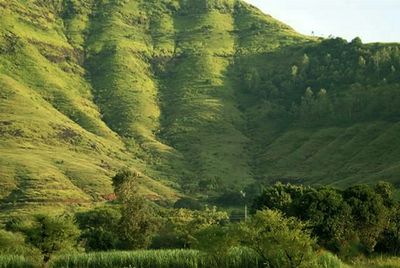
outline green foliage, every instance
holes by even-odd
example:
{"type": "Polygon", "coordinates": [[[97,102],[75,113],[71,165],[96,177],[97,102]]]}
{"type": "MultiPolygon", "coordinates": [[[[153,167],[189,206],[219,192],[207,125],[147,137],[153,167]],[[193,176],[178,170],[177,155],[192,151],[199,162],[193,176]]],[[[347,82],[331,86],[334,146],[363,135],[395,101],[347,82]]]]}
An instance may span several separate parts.
{"type": "Polygon", "coordinates": [[[388,218],[389,217],[388,208],[384,204],[382,197],[374,191],[371,187],[364,185],[358,185],[349,188],[344,191],[343,196],[352,209],[352,215],[357,233],[361,243],[365,250],[369,253],[373,252],[379,237],[382,232],[387,226],[388,218]]]}
{"type": "Polygon", "coordinates": [[[307,230],[306,225],[295,218],[285,218],[281,212],[269,210],[263,210],[257,212],[248,223],[242,224],[240,234],[243,244],[257,252],[260,256],[267,267],[310,267],[315,260],[314,248],[316,244],[307,230]]]}
{"type": "Polygon", "coordinates": [[[140,175],[126,167],[117,172],[113,177],[112,180],[113,185],[115,194],[116,194],[120,202],[125,203],[123,202],[128,202],[130,198],[134,198],[137,194],[138,188],[138,179],[140,175]]]}
{"type": "Polygon", "coordinates": [[[53,217],[41,215],[35,216],[32,226],[29,229],[25,230],[26,238],[27,243],[31,244],[39,250],[43,256],[43,260],[46,264],[51,259],[53,255],[62,251],[66,252],[77,249],[77,243],[80,233],[78,229],[70,218],[63,216],[53,217]]]}
{"type": "Polygon", "coordinates": [[[34,268],[39,266],[34,262],[33,262],[29,259],[19,255],[0,255],[0,268],[34,268]]]}
{"type": "Polygon", "coordinates": [[[0,3],[0,133],[2,137],[0,153],[0,196],[10,210],[27,210],[45,202],[47,207],[57,203],[71,205],[108,200],[112,191],[110,176],[124,165],[140,172],[140,192],[162,202],[174,203],[178,197],[177,191],[214,195],[233,186],[241,189],[259,179],[266,183],[277,179],[311,183],[337,183],[347,185],[361,180],[367,182],[385,179],[397,183],[399,167],[398,140],[400,50],[397,44],[363,44],[358,38],[349,43],[342,39],[320,39],[302,36],[289,27],[242,1],[226,0],[105,1],[55,0],[26,1],[12,0],[0,3]]]}
{"type": "Polygon", "coordinates": [[[86,250],[91,251],[104,251],[118,248],[120,245],[120,240],[118,235],[119,227],[121,216],[120,211],[114,208],[110,207],[103,208],[98,208],[85,212],[81,212],[76,214],[76,219],[80,229],[82,229],[81,238],[84,242],[86,250]]]}
{"type": "Polygon", "coordinates": [[[392,206],[390,210],[388,226],[386,228],[381,234],[376,247],[376,251],[394,255],[399,257],[400,253],[400,206],[398,202],[397,204],[392,206]]]}
{"type": "Polygon", "coordinates": [[[121,204],[121,216],[119,224],[119,235],[124,248],[127,249],[141,249],[149,246],[153,237],[159,226],[159,222],[148,202],[138,191],[138,179],[140,175],[138,173],[134,173],[127,169],[123,169],[116,174],[113,178],[113,184],[117,197],[121,204]]]}
{"type": "Polygon", "coordinates": [[[351,214],[352,210],[351,206],[344,201],[340,191],[332,188],[322,188],[315,190],[315,189],[307,191],[298,201],[298,212],[296,213],[301,219],[309,221],[314,234],[318,239],[319,244],[324,247],[337,253],[341,248],[351,237],[354,227],[351,221],[351,214]]]}
{"type": "MultiPolygon", "coordinates": [[[[51,267],[55,268],[62,267],[78,267],[87,268],[102,267],[106,268],[123,267],[136,267],[151,268],[155,267],[166,268],[200,268],[198,267],[207,268],[216,267],[213,259],[206,258],[208,257],[197,250],[161,250],[151,251],[118,252],[95,253],[68,255],[61,256],[53,261],[51,267]]],[[[224,265],[218,267],[225,268],[247,268],[262,267],[261,263],[258,262],[257,256],[244,249],[235,249],[232,252],[230,257],[225,260],[224,265]]]]}
{"type": "Polygon", "coordinates": [[[207,207],[203,210],[174,209],[168,213],[168,217],[161,229],[158,235],[153,242],[153,247],[158,248],[190,248],[197,243],[196,236],[197,233],[212,226],[217,226],[227,221],[229,218],[227,213],[222,211],[218,211],[215,206],[211,209],[207,207]]]}
{"type": "Polygon", "coordinates": [[[316,265],[316,267],[327,268],[348,268],[351,267],[345,264],[335,255],[329,252],[324,252],[321,254],[319,254],[316,265]]]}
{"type": "Polygon", "coordinates": [[[274,185],[270,187],[266,187],[260,195],[256,197],[252,205],[253,213],[257,210],[268,209],[279,210],[284,212],[289,215],[296,215],[296,201],[303,196],[305,192],[309,191],[310,188],[305,187],[300,185],[283,184],[279,182],[274,185]]]}
{"type": "Polygon", "coordinates": [[[397,257],[392,257],[379,256],[371,258],[365,259],[367,258],[362,258],[358,260],[355,261],[352,267],[359,268],[395,268],[400,267],[400,259],[397,257]]]}
{"type": "MultiPolygon", "coordinates": [[[[20,233],[13,233],[8,231],[0,230],[0,256],[6,256],[9,255],[10,256],[14,255],[19,256],[26,256],[26,258],[20,257],[22,258],[15,257],[15,260],[10,257],[9,262],[26,262],[30,261],[33,263],[39,261],[33,256],[37,256],[41,253],[38,250],[30,246],[25,243],[25,237],[20,233]]],[[[0,261],[0,268],[4,264],[7,268],[7,265],[3,263],[7,263],[6,257],[0,261]]],[[[18,266],[17,264],[14,265],[18,266]]]]}
{"type": "Polygon", "coordinates": [[[253,209],[260,210],[267,208],[277,209],[289,216],[294,216],[308,222],[313,234],[318,240],[319,245],[348,258],[364,253],[369,254],[375,251],[386,252],[396,252],[396,246],[398,225],[396,208],[398,204],[393,198],[393,189],[389,183],[381,182],[372,187],[368,185],[356,185],[343,190],[326,187],[318,188],[277,184],[266,188],[260,196],[256,198],[253,204],[253,209]]]}
{"type": "Polygon", "coordinates": [[[195,237],[194,248],[198,249],[208,255],[208,257],[214,259],[215,263],[217,263],[218,267],[221,267],[231,251],[231,249],[239,245],[238,240],[236,236],[232,230],[234,228],[231,226],[227,226],[211,225],[211,226],[201,229],[195,233],[195,237]]]}

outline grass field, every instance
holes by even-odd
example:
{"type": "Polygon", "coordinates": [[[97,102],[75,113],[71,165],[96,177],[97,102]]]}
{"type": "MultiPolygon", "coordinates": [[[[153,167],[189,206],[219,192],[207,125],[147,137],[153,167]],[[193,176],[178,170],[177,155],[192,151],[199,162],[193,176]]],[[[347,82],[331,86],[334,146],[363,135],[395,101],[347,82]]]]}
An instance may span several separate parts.
{"type": "MultiPolygon", "coordinates": [[[[218,257],[205,255],[205,254],[195,250],[170,250],[148,251],[126,252],[116,252],[102,253],[82,254],[67,256],[61,256],[53,261],[51,267],[101,267],[150,267],[156,267],[165,268],[174,267],[187,268],[216,267],[247,268],[264,267],[263,263],[254,252],[241,248],[235,248],[226,256],[218,257]]],[[[341,267],[345,268],[337,258],[332,255],[324,253],[317,259],[316,267],[332,268],[337,267],[341,267]]]]}
{"type": "MultiPolygon", "coordinates": [[[[108,268],[120,267],[161,268],[211,268],[218,267],[247,268],[264,267],[262,263],[254,253],[241,249],[236,249],[227,256],[219,259],[207,256],[196,250],[169,250],[122,252],[86,253],[88,254],[79,253],[68,255],[63,255],[55,257],[51,262],[49,267],[54,268],[66,268],[70,267],[89,268],[101,267],[108,268]]],[[[350,264],[346,264],[337,257],[330,253],[324,252],[319,254],[315,266],[317,268],[395,268],[400,267],[400,259],[395,257],[374,257],[370,259],[366,259],[351,261],[350,264]]],[[[0,268],[39,267],[39,265],[30,260],[20,256],[0,256],[0,268]]]]}

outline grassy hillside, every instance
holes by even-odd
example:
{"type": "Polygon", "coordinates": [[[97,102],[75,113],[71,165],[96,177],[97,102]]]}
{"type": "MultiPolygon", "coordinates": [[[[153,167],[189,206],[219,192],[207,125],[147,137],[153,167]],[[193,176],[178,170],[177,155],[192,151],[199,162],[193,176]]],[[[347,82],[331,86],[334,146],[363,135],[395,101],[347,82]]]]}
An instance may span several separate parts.
{"type": "Polygon", "coordinates": [[[259,56],[259,59],[244,59],[245,73],[239,71],[237,77],[242,73],[243,91],[243,109],[248,116],[249,128],[249,135],[254,142],[255,159],[254,164],[256,176],[262,180],[273,181],[277,180],[319,184],[337,184],[341,186],[363,182],[367,183],[380,180],[388,180],[398,185],[399,152],[398,125],[400,113],[400,88],[399,81],[400,46],[395,44],[382,45],[378,44],[362,45],[357,39],[349,43],[341,39],[332,39],[301,47],[292,47],[276,54],[259,56]]]}
{"type": "Polygon", "coordinates": [[[178,192],[193,193],[243,187],[258,180],[267,181],[284,180],[301,182],[345,185],[361,181],[366,182],[384,179],[397,183],[400,160],[398,129],[400,94],[399,89],[400,45],[363,45],[357,40],[349,44],[339,39],[325,41],[300,35],[290,28],[242,1],[234,0],[113,0],[91,1],[69,0],[0,0],[0,197],[3,206],[10,207],[37,204],[79,204],[102,200],[112,192],[110,178],[121,166],[128,166],[143,173],[142,188],[149,197],[156,200],[175,200],[178,192]]]}

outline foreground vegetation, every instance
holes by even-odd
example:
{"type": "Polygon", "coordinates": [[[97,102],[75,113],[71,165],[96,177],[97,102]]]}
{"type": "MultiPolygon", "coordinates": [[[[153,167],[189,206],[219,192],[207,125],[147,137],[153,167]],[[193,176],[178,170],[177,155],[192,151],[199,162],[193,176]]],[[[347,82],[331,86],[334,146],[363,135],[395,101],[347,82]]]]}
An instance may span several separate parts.
{"type": "Polygon", "coordinates": [[[4,267],[18,267],[43,265],[53,267],[263,267],[304,267],[345,267],[340,258],[352,265],[368,265],[377,268],[383,261],[395,266],[397,259],[388,257],[398,255],[400,251],[399,201],[394,199],[392,186],[384,181],[372,186],[358,185],[342,190],[327,187],[317,188],[279,183],[266,187],[254,200],[249,218],[237,223],[230,222],[228,212],[206,207],[194,200],[183,199],[175,203],[175,208],[164,208],[150,203],[139,193],[140,174],[124,167],[112,179],[117,200],[110,204],[92,210],[54,216],[40,214],[28,217],[14,217],[5,222],[4,230],[0,230],[0,252],[3,256],[0,264],[4,267]],[[376,254],[388,255],[387,260],[369,259],[376,254]]]}
{"type": "Polygon", "coordinates": [[[241,251],[237,249],[229,256],[222,261],[216,263],[212,258],[208,258],[205,254],[195,250],[168,250],[125,252],[96,253],[65,256],[61,256],[53,261],[51,266],[54,267],[109,267],[128,267],[128,266],[149,268],[154,267],[169,268],[178,267],[176,268],[207,267],[233,267],[242,268],[263,267],[260,261],[257,257],[257,255],[241,251]]]}
{"type": "MultiPolygon", "coordinates": [[[[206,254],[196,250],[152,250],[128,252],[116,251],[118,252],[107,252],[80,254],[62,255],[54,259],[48,266],[52,268],[66,268],[71,267],[88,268],[105,267],[103,268],[126,267],[138,267],[149,268],[153,267],[168,268],[212,268],[216,267],[227,268],[248,268],[265,267],[257,255],[246,249],[237,248],[232,250],[229,256],[218,262],[216,262],[213,258],[209,258],[206,254]]],[[[348,266],[341,262],[338,258],[331,254],[327,253],[323,253],[318,256],[315,263],[309,266],[317,268],[345,268],[348,266]]],[[[0,263],[0,268],[17,267],[38,267],[37,263],[26,261],[22,257],[4,256],[0,263]]]]}
{"type": "MultiPolygon", "coordinates": [[[[241,268],[264,267],[255,256],[244,256],[235,252],[235,256],[225,261],[222,266],[217,266],[210,260],[207,261],[205,255],[193,250],[163,250],[159,251],[118,252],[63,255],[59,256],[49,264],[49,268],[56,268],[60,267],[64,268],[73,267],[86,268],[103,267],[107,268],[122,267],[163,267],[206,268],[223,267],[221,268],[236,267],[241,268]]],[[[395,268],[400,267],[400,258],[379,257],[355,261],[350,264],[345,264],[337,257],[328,253],[319,255],[315,268],[395,268]]],[[[0,256],[0,268],[34,268],[39,267],[38,263],[28,260],[20,256],[0,256]]]]}

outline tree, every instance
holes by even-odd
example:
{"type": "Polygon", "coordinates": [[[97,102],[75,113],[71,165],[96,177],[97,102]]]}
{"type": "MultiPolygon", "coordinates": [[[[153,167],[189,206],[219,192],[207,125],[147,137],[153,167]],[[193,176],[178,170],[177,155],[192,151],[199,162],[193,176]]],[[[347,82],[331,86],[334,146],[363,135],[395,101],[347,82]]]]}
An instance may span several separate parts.
{"type": "Polygon", "coordinates": [[[315,114],[315,100],[314,93],[311,88],[312,87],[307,87],[303,97],[301,98],[301,102],[299,112],[300,112],[299,116],[301,121],[306,123],[309,121],[313,121],[315,114]]]}
{"type": "Polygon", "coordinates": [[[90,211],[77,213],[76,217],[80,228],[82,231],[81,238],[85,243],[85,248],[90,251],[102,251],[119,248],[120,244],[120,240],[118,235],[119,225],[121,217],[120,211],[113,208],[106,208],[97,208],[90,211]]]}
{"type": "Polygon", "coordinates": [[[259,73],[256,68],[250,68],[244,75],[244,81],[246,89],[251,92],[255,92],[259,89],[261,81],[261,79],[259,73]]]}
{"type": "Polygon", "coordinates": [[[360,240],[362,248],[368,253],[372,253],[380,235],[386,227],[388,222],[389,212],[387,208],[385,207],[383,198],[378,194],[368,185],[356,185],[345,190],[343,194],[345,200],[350,206],[352,210],[352,215],[354,222],[354,228],[360,240]]]}
{"type": "Polygon", "coordinates": [[[298,74],[299,68],[295,65],[294,64],[291,68],[291,73],[292,77],[296,77],[298,74]]]}
{"type": "Polygon", "coordinates": [[[310,59],[308,55],[306,54],[304,54],[303,57],[302,64],[306,66],[310,63],[310,59]]]}
{"type": "Polygon", "coordinates": [[[376,193],[382,197],[384,204],[387,208],[391,208],[395,203],[395,201],[393,197],[394,191],[394,186],[388,182],[380,181],[375,185],[374,190],[376,193]]]}
{"type": "Polygon", "coordinates": [[[200,210],[176,209],[172,210],[166,222],[157,238],[156,248],[160,248],[161,244],[168,240],[168,243],[163,245],[168,248],[191,248],[196,242],[195,234],[198,232],[211,226],[215,226],[225,222],[229,219],[228,214],[217,210],[215,206],[212,208],[207,208],[201,211],[200,210]]]}
{"type": "Polygon", "coordinates": [[[114,190],[117,196],[118,201],[121,203],[121,219],[119,225],[119,231],[123,247],[127,249],[136,249],[145,248],[149,246],[152,238],[158,229],[159,225],[157,220],[153,212],[153,210],[143,196],[138,192],[138,181],[141,175],[126,168],[124,168],[113,177],[113,182],[114,190]]]}
{"type": "Polygon", "coordinates": [[[138,183],[137,179],[141,176],[136,172],[133,172],[133,171],[126,167],[124,167],[116,173],[114,177],[112,179],[112,186],[113,184],[114,191],[119,201],[123,202],[127,200],[132,196],[136,195],[138,190],[138,183]]]}
{"type": "Polygon", "coordinates": [[[350,44],[354,46],[359,47],[363,45],[362,41],[360,37],[355,37],[351,42],[350,44]]]}
{"type": "Polygon", "coordinates": [[[388,225],[386,229],[382,232],[376,247],[378,252],[389,253],[398,256],[400,253],[400,205],[398,202],[390,211],[390,216],[388,225]]]}
{"type": "Polygon", "coordinates": [[[307,230],[305,224],[293,217],[288,218],[284,217],[282,213],[278,211],[268,210],[263,210],[257,212],[249,222],[241,224],[240,229],[240,233],[242,244],[252,249],[259,254],[265,263],[266,267],[286,267],[290,268],[309,267],[314,260],[315,252],[314,254],[315,241],[307,230]]]}
{"type": "Polygon", "coordinates": [[[318,239],[319,244],[332,251],[339,252],[343,244],[347,242],[349,238],[352,229],[351,210],[350,206],[344,201],[340,191],[332,188],[322,188],[309,191],[297,201],[299,214],[298,217],[303,220],[309,221],[313,233],[318,239]]]}
{"type": "Polygon", "coordinates": [[[80,232],[72,219],[66,216],[59,216],[53,217],[45,215],[36,215],[32,225],[29,229],[25,230],[26,237],[26,241],[40,250],[41,254],[42,254],[44,263],[47,263],[56,252],[72,250],[77,248],[77,243],[80,232]]]}
{"type": "Polygon", "coordinates": [[[296,204],[294,201],[298,199],[309,189],[302,186],[287,184],[286,185],[278,182],[274,185],[264,189],[262,194],[254,199],[252,206],[252,212],[255,212],[256,210],[269,209],[279,210],[283,212],[288,215],[297,215],[296,211],[296,204]]]}

